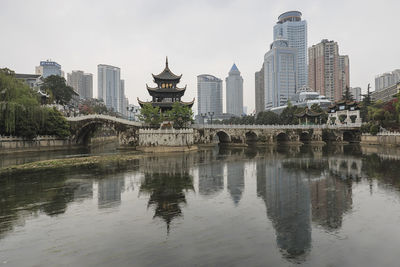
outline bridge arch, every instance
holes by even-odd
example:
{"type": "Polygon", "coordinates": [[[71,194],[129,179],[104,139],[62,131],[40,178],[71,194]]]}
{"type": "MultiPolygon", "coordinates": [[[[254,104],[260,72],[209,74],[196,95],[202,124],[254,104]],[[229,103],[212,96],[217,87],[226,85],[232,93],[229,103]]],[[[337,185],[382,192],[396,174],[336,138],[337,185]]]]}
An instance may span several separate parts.
{"type": "Polygon", "coordinates": [[[304,131],[302,132],[301,132],[299,140],[304,143],[308,143],[311,142],[312,134],[310,132],[304,131]]]}
{"type": "Polygon", "coordinates": [[[350,142],[350,143],[359,141],[357,132],[353,131],[344,131],[343,134],[343,141],[350,142]]]}
{"type": "Polygon", "coordinates": [[[258,137],[256,133],[252,131],[249,131],[245,133],[246,142],[249,143],[254,143],[258,141],[258,137]]]}
{"type": "Polygon", "coordinates": [[[95,132],[102,127],[106,126],[110,129],[115,132],[116,136],[118,133],[113,125],[109,123],[102,121],[97,120],[93,120],[85,123],[76,131],[75,138],[76,143],[81,144],[87,145],[89,142],[90,137],[92,137],[95,132]]]}
{"type": "Polygon", "coordinates": [[[281,142],[288,142],[290,140],[288,134],[284,132],[281,132],[276,135],[276,140],[278,143],[281,142]]]}
{"type": "Polygon", "coordinates": [[[230,137],[225,131],[218,131],[215,136],[218,137],[219,143],[222,144],[231,142],[231,138],[230,137]]]}

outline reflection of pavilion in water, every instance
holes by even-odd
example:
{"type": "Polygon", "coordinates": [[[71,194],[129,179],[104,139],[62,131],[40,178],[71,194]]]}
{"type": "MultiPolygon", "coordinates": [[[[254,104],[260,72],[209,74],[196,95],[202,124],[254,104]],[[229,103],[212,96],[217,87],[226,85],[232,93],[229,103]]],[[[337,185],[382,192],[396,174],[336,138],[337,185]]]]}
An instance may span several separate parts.
{"type": "Polygon", "coordinates": [[[124,190],[125,183],[124,180],[124,176],[121,174],[117,175],[117,174],[113,177],[99,180],[98,183],[98,207],[101,208],[107,208],[117,206],[121,204],[121,195],[124,190]]]}
{"type": "Polygon", "coordinates": [[[276,231],[277,243],[285,257],[300,260],[306,254],[310,247],[311,243],[310,202],[310,190],[306,179],[295,172],[289,172],[283,168],[280,161],[272,160],[273,161],[257,162],[257,195],[263,199],[265,203],[267,211],[267,215],[271,221],[276,231]]]}
{"type": "Polygon", "coordinates": [[[140,186],[140,193],[146,193],[150,195],[148,207],[153,206],[155,213],[153,218],[158,217],[162,219],[167,225],[167,232],[169,232],[171,222],[174,218],[182,216],[181,205],[186,204],[186,200],[185,191],[194,190],[193,185],[193,180],[192,176],[185,172],[173,174],[161,173],[153,173],[147,172],[140,186]]]}

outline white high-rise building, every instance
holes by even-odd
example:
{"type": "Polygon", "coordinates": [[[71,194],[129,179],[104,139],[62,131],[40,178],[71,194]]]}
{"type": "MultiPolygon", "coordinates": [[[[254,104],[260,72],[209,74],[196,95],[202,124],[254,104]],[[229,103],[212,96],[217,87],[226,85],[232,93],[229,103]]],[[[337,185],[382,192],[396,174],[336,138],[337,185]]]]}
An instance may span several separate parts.
{"type": "Polygon", "coordinates": [[[378,91],[389,87],[396,84],[396,83],[400,82],[400,69],[397,69],[389,73],[384,73],[375,77],[375,91],[378,91]]]}
{"type": "Polygon", "coordinates": [[[297,88],[300,88],[308,85],[307,50],[307,22],[301,19],[302,13],[298,11],[290,11],[282,14],[278,17],[278,21],[274,28],[274,40],[283,39],[288,39],[289,47],[297,49],[297,88]]]}
{"type": "Polygon", "coordinates": [[[113,108],[113,110],[117,112],[121,112],[121,107],[122,107],[121,103],[122,97],[120,96],[121,90],[120,68],[114,66],[99,64],[98,67],[98,98],[104,101],[104,102],[108,108],[113,108]]]}
{"type": "Polygon", "coordinates": [[[296,94],[297,64],[296,60],[297,58],[297,49],[289,47],[288,40],[280,39],[282,40],[276,40],[271,44],[270,49],[264,56],[264,86],[265,92],[264,97],[265,109],[268,109],[286,105],[288,101],[293,98],[296,94]]]}
{"type": "Polygon", "coordinates": [[[198,114],[204,114],[212,111],[214,115],[219,115],[223,113],[223,95],[222,80],[214,76],[206,74],[197,76],[197,90],[198,110],[198,114]]]}
{"type": "Polygon", "coordinates": [[[362,101],[361,100],[361,87],[352,87],[350,88],[349,89],[349,90],[352,95],[354,100],[358,102],[362,101]]]}
{"type": "Polygon", "coordinates": [[[243,79],[235,63],[233,65],[226,80],[226,112],[232,114],[239,116],[243,115],[243,79]]]}

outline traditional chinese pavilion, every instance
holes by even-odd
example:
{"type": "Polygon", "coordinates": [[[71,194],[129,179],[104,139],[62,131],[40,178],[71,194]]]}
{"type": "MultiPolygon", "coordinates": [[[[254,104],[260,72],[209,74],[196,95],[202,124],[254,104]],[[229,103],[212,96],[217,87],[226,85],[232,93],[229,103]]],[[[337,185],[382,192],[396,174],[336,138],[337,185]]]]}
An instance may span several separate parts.
{"type": "Polygon", "coordinates": [[[152,101],[147,102],[139,100],[138,97],[138,102],[141,107],[146,103],[150,104],[154,107],[160,107],[161,111],[163,112],[171,109],[173,104],[176,102],[178,102],[190,108],[193,107],[194,99],[190,102],[185,102],[181,101],[181,97],[185,94],[186,86],[180,89],[177,85],[180,81],[182,75],[176,75],[169,69],[168,62],[168,58],[166,58],[166,63],[165,68],[160,74],[156,75],[152,74],[156,87],[150,87],[146,84],[147,89],[152,98],[152,101]]]}

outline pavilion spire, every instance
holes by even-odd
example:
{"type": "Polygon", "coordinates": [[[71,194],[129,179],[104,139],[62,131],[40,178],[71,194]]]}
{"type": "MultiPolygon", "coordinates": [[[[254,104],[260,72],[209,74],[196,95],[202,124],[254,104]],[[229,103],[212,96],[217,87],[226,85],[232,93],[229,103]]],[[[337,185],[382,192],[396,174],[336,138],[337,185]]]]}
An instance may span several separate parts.
{"type": "Polygon", "coordinates": [[[168,66],[168,56],[166,56],[166,68],[170,68],[168,66]]]}

